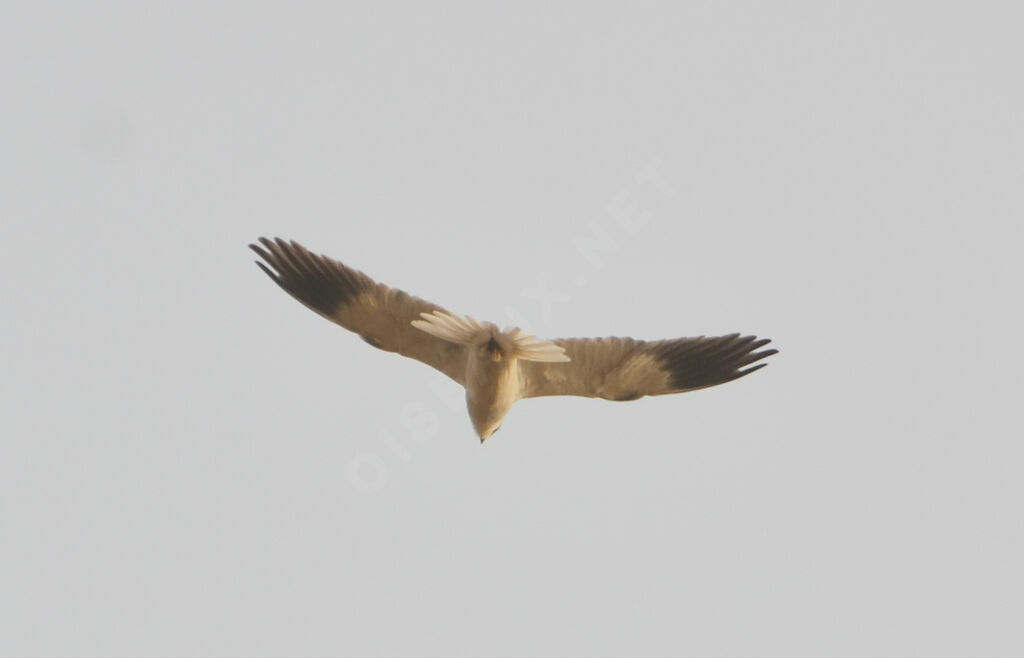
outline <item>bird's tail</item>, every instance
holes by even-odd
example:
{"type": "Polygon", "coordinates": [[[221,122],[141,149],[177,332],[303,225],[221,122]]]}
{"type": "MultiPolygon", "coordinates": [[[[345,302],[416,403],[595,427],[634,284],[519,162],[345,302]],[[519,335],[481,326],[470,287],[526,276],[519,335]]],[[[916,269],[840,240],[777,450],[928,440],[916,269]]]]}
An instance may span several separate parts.
{"type": "MultiPolygon", "coordinates": [[[[488,323],[487,325],[469,316],[460,316],[439,310],[435,310],[429,313],[420,313],[421,319],[411,321],[412,326],[438,338],[457,344],[471,345],[487,339],[494,327],[488,323]]],[[[551,341],[540,339],[517,328],[512,328],[500,333],[498,339],[511,358],[517,358],[528,361],[549,362],[566,362],[570,361],[563,347],[551,341]]]]}
{"type": "Polygon", "coordinates": [[[412,326],[436,337],[451,342],[459,344],[474,344],[487,329],[480,321],[468,316],[463,317],[438,310],[434,310],[430,313],[420,313],[421,320],[415,320],[411,321],[412,326]]]}
{"type": "Polygon", "coordinates": [[[565,348],[549,340],[540,339],[517,328],[504,331],[504,335],[513,340],[514,352],[514,357],[527,361],[548,362],[569,362],[570,358],[565,354],[565,348]]]}

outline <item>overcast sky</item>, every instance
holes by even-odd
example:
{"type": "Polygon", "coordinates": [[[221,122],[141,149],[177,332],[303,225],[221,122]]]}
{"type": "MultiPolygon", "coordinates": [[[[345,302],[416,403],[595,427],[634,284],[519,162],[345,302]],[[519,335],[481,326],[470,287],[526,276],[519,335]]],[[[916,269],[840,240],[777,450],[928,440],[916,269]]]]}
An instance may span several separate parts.
{"type": "Polygon", "coordinates": [[[0,21],[0,195],[2,291],[0,377],[0,654],[7,656],[327,656],[409,657],[657,656],[1017,656],[1024,652],[1024,543],[1020,367],[1024,48],[1014,3],[336,3],[109,2],[7,3],[0,21]],[[627,403],[571,398],[524,400],[483,447],[473,432],[458,388],[422,364],[374,349],[287,297],[256,268],[245,245],[262,235],[281,235],[455,311],[551,337],[626,335],[647,339],[740,332],[770,337],[781,353],[751,377],[712,389],[627,403]]]}

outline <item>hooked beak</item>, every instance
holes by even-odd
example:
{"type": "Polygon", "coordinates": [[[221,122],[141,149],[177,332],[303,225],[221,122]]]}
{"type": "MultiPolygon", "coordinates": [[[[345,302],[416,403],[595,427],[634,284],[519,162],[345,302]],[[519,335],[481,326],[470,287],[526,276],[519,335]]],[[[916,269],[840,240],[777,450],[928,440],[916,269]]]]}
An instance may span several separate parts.
{"type": "Polygon", "coordinates": [[[501,428],[501,424],[500,424],[492,430],[486,434],[480,437],[481,446],[485,442],[487,438],[494,435],[501,428]]]}

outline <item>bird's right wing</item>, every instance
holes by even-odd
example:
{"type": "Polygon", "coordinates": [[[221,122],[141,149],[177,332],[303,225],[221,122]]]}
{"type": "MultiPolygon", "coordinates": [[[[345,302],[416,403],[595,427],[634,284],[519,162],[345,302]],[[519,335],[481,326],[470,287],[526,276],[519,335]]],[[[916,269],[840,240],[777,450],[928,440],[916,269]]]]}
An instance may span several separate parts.
{"type": "Polygon", "coordinates": [[[258,254],[266,264],[257,261],[257,265],[284,290],[316,313],[358,334],[370,345],[416,359],[442,372],[460,384],[464,384],[467,347],[431,335],[414,327],[410,322],[421,319],[421,314],[445,309],[377,282],[366,275],[326,256],[315,255],[294,241],[260,239],[261,246],[253,244],[249,247],[258,254]]]}
{"type": "Polygon", "coordinates": [[[566,363],[520,362],[522,397],[569,395],[601,398],[621,401],[632,400],[649,395],[658,395],[695,390],[731,381],[759,369],[767,364],[750,365],[778,351],[774,349],[757,351],[771,340],[733,334],[727,336],[687,338],[656,341],[646,341],[629,338],[556,339],[552,342],[564,348],[570,361],[566,363]]]}

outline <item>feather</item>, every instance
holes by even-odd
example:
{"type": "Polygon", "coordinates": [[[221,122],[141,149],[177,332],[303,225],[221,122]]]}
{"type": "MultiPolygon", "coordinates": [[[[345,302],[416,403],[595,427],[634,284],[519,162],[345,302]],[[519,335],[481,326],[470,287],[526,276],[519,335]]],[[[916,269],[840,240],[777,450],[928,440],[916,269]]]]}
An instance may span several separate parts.
{"type": "Polygon", "coordinates": [[[420,313],[421,320],[410,321],[412,326],[431,335],[456,344],[473,344],[481,331],[485,329],[481,323],[473,318],[459,316],[434,309],[431,313],[420,313]]]}
{"type": "Polygon", "coordinates": [[[522,360],[539,362],[560,363],[569,362],[570,358],[565,353],[565,349],[549,340],[542,340],[517,328],[507,335],[512,338],[514,349],[513,356],[522,360]]]}
{"type": "Polygon", "coordinates": [[[630,338],[576,338],[544,340],[515,327],[499,331],[497,325],[448,312],[437,305],[385,285],[340,262],[309,251],[297,243],[263,238],[249,247],[264,261],[256,264],[282,289],[312,310],[358,335],[372,346],[415,359],[438,370],[465,387],[470,419],[481,440],[493,434],[514,402],[518,399],[554,395],[574,395],[622,401],[700,389],[729,382],[764,368],[763,359],[777,353],[768,340],[738,334],[647,341],[630,338]]]}

